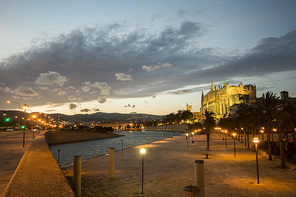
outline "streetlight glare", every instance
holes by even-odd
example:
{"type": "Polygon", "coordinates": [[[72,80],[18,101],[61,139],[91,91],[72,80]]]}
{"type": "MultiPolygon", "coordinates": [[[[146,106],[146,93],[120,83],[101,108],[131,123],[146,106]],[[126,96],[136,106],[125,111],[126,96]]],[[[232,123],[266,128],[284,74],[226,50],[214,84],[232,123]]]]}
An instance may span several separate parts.
{"type": "Polygon", "coordinates": [[[259,143],[259,139],[260,138],[256,137],[254,139],[253,137],[253,141],[255,144],[259,143]]]}
{"type": "Polygon", "coordinates": [[[237,134],[235,133],[231,134],[235,137],[237,134]]]}
{"type": "Polygon", "coordinates": [[[26,110],[27,109],[29,109],[28,105],[26,104],[25,104],[21,107],[26,110]]]}
{"type": "Polygon", "coordinates": [[[8,104],[12,102],[8,100],[7,101],[8,104]]]}
{"type": "Polygon", "coordinates": [[[143,149],[140,149],[140,152],[143,156],[146,152],[146,149],[145,148],[141,148],[143,149]]]}

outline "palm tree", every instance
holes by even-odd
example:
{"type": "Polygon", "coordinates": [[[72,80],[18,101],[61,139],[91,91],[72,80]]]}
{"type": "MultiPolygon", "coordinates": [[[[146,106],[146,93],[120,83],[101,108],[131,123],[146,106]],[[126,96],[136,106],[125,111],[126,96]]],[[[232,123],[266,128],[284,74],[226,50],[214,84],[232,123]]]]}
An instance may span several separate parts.
{"type": "Polygon", "coordinates": [[[214,127],[215,126],[214,113],[214,112],[206,110],[204,114],[204,124],[206,128],[207,142],[207,151],[209,151],[209,147],[210,133],[210,129],[214,127]]]}
{"type": "Polygon", "coordinates": [[[283,135],[284,134],[288,135],[288,133],[286,132],[289,127],[289,123],[290,115],[288,111],[284,109],[277,112],[276,116],[278,131],[278,142],[280,149],[280,167],[282,168],[286,168],[285,161],[284,148],[283,135]]]}
{"type": "Polygon", "coordinates": [[[265,115],[266,124],[267,128],[266,127],[267,133],[267,138],[268,146],[267,151],[268,149],[269,160],[272,160],[271,153],[270,133],[271,129],[272,121],[274,120],[276,111],[277,111],[277,108],[280,102],[279,97],[275,96],[277,95],[271,92],[267,92],[261,101],[258,102],[259,106],[262,108],[265,115]]]}
{"type": "Polygon", "coordinates": [[[250,123],[254,117],[253,112],[254,111],[253,107],[247,104],[243,103],[241,103],[238,107],[238,109],[235,114],[236,122],[237,122],[244,127],[244,136],[245,146],[247,146],[247,144],[249,149],[249,136],[250,123]]]}

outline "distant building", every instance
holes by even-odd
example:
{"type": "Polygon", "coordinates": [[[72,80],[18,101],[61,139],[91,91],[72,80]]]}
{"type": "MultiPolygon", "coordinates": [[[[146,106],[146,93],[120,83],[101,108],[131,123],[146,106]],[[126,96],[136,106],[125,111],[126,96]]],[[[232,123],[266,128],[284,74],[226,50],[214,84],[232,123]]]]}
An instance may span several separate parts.
{"type": "Polygon", "coordinates": [[[193,115],[193,119],[198,120],[202,118],[202,116],[201,112],[193,112],[192,109],[192,105],[188,105],[188,102],[186,105],[186,110],[191,112],[193,115]]]}
{"type": "Polygon", "coordinates": [[[289,97],[289,93],[287,91],[284,91],[280,92],[280,98],[282,105],[292,104],[296,104],[296,98],[289,97]]]}
{"type": "Polygon", "coordinates": [[[205,96],[202,92],[201,103],[201,113],[203,114],[206,110],[211,111],[215,113],[216,118],[222,118],[224,114],[225,115],[228,116],[230,112],[236,111],[235,110],[237,106],[236,104],[245,103],[251,103],[256,102],[256,86],[252,85],[247,85],[243,86],[241,82],[238,86],[229,86],[229,85],[228,81],[226,85],[224,84],[221,88],[219,85],[217,89],[213,84],[212,84],[210,92],[208,92],[205,96]]]}

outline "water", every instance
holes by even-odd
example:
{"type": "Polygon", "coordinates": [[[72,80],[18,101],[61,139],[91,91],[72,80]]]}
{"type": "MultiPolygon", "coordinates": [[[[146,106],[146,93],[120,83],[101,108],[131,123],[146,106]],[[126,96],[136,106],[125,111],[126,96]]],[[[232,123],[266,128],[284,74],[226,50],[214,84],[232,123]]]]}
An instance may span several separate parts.
{"type": "Polygon", "coordinates": [[[114,147],[114,150],[117,151],[122,150],[122,144],[124,149],[148,143],[148,135],[149,137],[149,142],[157,141],[174,136],[179,135],[178,133],[172,132],[151,131],[139,132],[133,131],[128,132],[114,132],[115,134],[124,135],[121,137],[111,138],[95,140],[90,141],[78,142],[66,144],[54,145],[50,146],[50,150],[58,162],[58,150],[60,150],[60,155],[59,164],[64,167],[67,166],[72,165],[74,155],[81,155],[81,159],[84,160],[102,155],[108,154],[109,147],[114,147]]]}

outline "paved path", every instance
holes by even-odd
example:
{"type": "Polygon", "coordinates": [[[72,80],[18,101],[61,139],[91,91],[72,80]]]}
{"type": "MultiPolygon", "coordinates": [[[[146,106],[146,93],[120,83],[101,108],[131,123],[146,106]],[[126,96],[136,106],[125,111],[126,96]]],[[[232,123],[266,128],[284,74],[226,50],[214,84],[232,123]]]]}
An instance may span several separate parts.
{"type": "MultiPolygon", "coordinates": [[[[207,197],[221,197],[238,196],[245,197],[256,196],[260,197],[281,196],[289,197],[296,196],[296,171],[291,169],[279,169],[276,161],[271,161],[267,160],[265,155],[261,154],[259,158],[260,184],[257,184],[256,173],[256,165],[255,154],[252,149],[245,148],[243,144],[237,142],[237,157],[234,157],[233,150],[233,140],[228,137],[228,148],[225,147],[225,143],[219,136],[214,134],[211,140],[210,151],[206,151],[206,143],[205,136],[199,136],[192,145],[190,137],[188,151],[185,136],[180,136],[159,141],[149,145],[144,145],[124,150],[123,153],[119,150],[115,155],[115,180],[108,180],[108,156],[102,156],[87,160],[82,163],[82,196],[152,196],[165,196],[178,197],[183,196],[183,187],[190,185],[194,185],[194,161],[203,159],[205,163],[205,188],[207,197]],[[146,147],[144,181],[144,195],[141,194],[141,158],[139,151],[141,147],[146,147]],[[209,153],[209,159],[205,159],[205,153],[209,153]]],[[[72,182],[73,172],[72,167],[68,167],[64,172],[69,181],[72,182]]]]}
{"type": "MultiPolygon", "coordinates": [[[[26,139],[25,143],[25,147],[23,149],[23,135],[21,131],[18,135],[18,132],[14,132],[6,133],[1,132],[0,137],[0,170],[0,196],[2,196],[5,190],[5,189],[14,173],[23,155],[26,150],[30,145],[33,139],[33,136],[31,132],[25,135],[26,139]]],[[[35,137],[37,135],[36,131],[35,133],[35,137]]]]}

